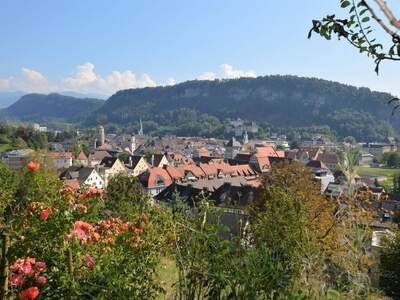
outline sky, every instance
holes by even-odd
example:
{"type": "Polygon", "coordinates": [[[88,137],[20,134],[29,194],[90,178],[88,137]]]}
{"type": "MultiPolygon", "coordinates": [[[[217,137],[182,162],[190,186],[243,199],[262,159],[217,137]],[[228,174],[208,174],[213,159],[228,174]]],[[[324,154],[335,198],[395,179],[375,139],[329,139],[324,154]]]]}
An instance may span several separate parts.
{"type": "MultiPolygon", "coordinates": [[[[0,91],[49,92],[73,91],[83,93],[110,95],[121,89],[174,84],[188,80],[203,79],[250,77],[279,74],[321,78],[392,93],[400,97],[400,82],[398,78],[400,63],[390,62],[383,63],[379,77],[375,74],[373,60],[362,55],[343,41],[326,41],[316,36],[308,41],[307,36],[312,20],[331,13],[343,14],[336,0],[139,0],[37,0],[33,1],[19,0],[0,0],[0,91]]],[[[380,39],[388,39],[379,29],[376,33],[380,39]]]]}

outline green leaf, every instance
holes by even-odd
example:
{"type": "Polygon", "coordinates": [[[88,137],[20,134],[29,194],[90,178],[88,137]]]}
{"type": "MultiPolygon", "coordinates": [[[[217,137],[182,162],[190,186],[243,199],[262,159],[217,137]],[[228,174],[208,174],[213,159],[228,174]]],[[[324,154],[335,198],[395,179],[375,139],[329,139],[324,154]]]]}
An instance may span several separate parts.
{"type": "Polygon", "coordinates": [[[365,22],[367,22],[371,19],[369,17],[365,17],[360,21],[365,22]]]}
{"type": "Polygon", "coordinates": [[[341,7],[344,8],[348,7],[350,5],[350,1],[344,1],[341,3],[341,7]]]}

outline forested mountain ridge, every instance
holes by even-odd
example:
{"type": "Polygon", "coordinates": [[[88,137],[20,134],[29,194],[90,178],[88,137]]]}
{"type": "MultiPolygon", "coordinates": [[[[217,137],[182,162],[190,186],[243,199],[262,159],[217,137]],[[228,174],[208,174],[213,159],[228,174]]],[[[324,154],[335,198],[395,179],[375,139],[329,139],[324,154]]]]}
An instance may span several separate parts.
{"type": "Polygon", "coordinates": [[[388,103],[392,96],[386,93],[374,92],[366,88],[360,88],[320,79],[291,76],[266,76],[255,78],[245,78],[230,80],[202,81],[190,81],[172,86],[123,90],[118,92],[109,98],[104,105],[92,114],[88,120],[89,124],[103,123],[124,124],[131,124],[141,118],[169,128],[178,130],[192,126],[186,122],[200,122],[199,118],[215,117],[221,122],[226,119],[239,117],[244,119],[267,123],[275,127],[302,127],[327,125],[340,136],[354,135],[359,139],[378,139],[385,135],[393,134],[391,127],[400,130],[400,117],[391,115],[392,108],[388,103]]]}
{"type": "Polygon", "coordinates": [[[2,110],[0,115],[1,119],[13,119],[22,121],[45,122],[49,120],[57,120],[65,122],[75,122],[84,120],[88,115],[100,107],[104,104],[104,100],[102,100],[91,98],[79,98],[52,93],[47,95],[43,94],[28,94],[23,96],[17,101],[7,108],[2,110]]]}

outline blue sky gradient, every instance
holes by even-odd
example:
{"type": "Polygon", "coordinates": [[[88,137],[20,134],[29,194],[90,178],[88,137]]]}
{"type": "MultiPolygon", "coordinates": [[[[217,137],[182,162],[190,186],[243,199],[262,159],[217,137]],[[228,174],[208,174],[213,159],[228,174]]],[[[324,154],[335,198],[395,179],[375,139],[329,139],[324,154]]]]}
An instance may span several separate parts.
{"type": "MultiPolygon", "coordinates": [[[[224,77],[219,72],[221,64],[228,64],[236,70],[252,71],[258,75],[285,74],[323,78],[389,92],[400,96],[400,86],[396,77],[399,64],[389,62],[382,65],[380,76],[376,76],[372,60],[359,54],[344,42],[325,41],[318,37],[308,40],[307,35],[312,20],[334,12],[340,14],[339,1],[304,0],[300,1],[288,0],[273,1],[263,0],[211,0],[205,1],[171,0],[136,1],[130,0],[107,1],[103,0],[43,0],[39,1],[3,0],[0,4],[0,90],[50,91],[64,89],[92,92],[98,88],[100,93],[111,93],[119,87],[129,85],[130,81],[112,86],[115,78],[124,79],[127,69],[139,79],[145,74],[152,80],[149,85],[177,82],[198,78],[205,72],[212,72],[218,77],[224,77]],[[114,71],[122,72],[109,80],[87,86],[80,86],[78,81],[69,81],[65,78],[76,79],[78,66],[91,62],[97,77],[105,79],[114,71]]],[[[138,86],[149,84],[147,77],[139,80],[138,86]]],[[[388,39],[379,30],[378,37],[388,39]]]]}

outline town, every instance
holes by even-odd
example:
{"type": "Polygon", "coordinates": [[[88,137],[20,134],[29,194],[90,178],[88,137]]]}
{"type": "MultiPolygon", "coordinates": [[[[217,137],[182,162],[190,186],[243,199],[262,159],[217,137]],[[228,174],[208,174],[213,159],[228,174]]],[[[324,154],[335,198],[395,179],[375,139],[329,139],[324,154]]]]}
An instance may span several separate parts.
{"type": "MultiPolygon", "coordinates": [[[[65,139],[61,142],[50,143],[51,150],[42,154],[49,158],[64,186],[77,190],[83,187],[93,187],[105,190],[111,178],[118,175],[138,178],[145,191],[153,201],[172,202],[176,192],[184,199],[186,203],[191,204],[204,197],[212,201],[222,208],[225,214],[245,214],[252,194],[260,187],[263,176],[267,175],[274,164],[296,161],[307,167],[320,187],[321,194],[329,198],[339,198],[348,191],[350,180],[342,170],[344,164],[348,164],[343,154],[346,149],[356,151],[357,155],[356,165],[360,171],[356,173],[355,182],[356,188],[360,190],[366,189],[372,192],[373,206],[375,213],[375,220],[370,226],[380,234],[384,234],[393,222],[398,222],[397,216],[400,211],[400,195],[393,188],[393,180],[398,179],[392,174],[396,168],[385,177],[378,170],[386,171],[388,166],[382,162],[382,157],[391,153],[397,154],[397,140],[389,136],[385,142],[350,143],[353,141],[333,142],[324,136],[316,135],[309,140],[304,140],[295,148],[291,148],[285,135],[272,135],[269,140],[249,139],[249,133],[256,133],[258,129],[256,122],[249,122],[239,119],[232,122],[227,128],[227,133],[233,136],[227,140],[210,138],[169,136],[155,137],[145,134],[141,119],[138,132],[130,135],[107,134],[105,126],[98,125],[93,135],[84,137],[77,131],[74,138],[65,139]],[[92,146],[83,151],[78,144],[85,140],[92,146]]],[[[29,149],[18,149],[1,153],[1,160],[12,170],[22,169],[35,150],[29,149]]],[[[32,123],[31,130],[43,133],[48,131],[47,127],[32,123]]],[[[235,226],[228,223],[232,231],[235,226]]]]}

